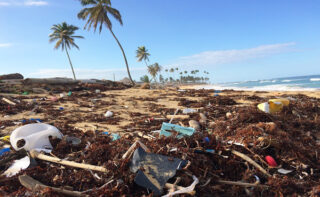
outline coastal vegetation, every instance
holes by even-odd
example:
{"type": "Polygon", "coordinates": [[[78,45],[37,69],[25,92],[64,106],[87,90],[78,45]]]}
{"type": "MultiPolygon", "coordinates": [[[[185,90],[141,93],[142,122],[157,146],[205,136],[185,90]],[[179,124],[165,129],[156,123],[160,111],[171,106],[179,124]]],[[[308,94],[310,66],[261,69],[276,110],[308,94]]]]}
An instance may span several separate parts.
{"type": "Polygon", "coordinates": [[[78,14],[78,18],[83,20],[87,20],[86,24],[85,24],[84,28],[89,30],[92,26],[95,32],[97,28],[99,29],[99,33],[101,33],[104,25],[110,32],[116,41],[121,50],[126,65],[128,76],[133,86],[135,84],[131,76],[128,63],[126,56],[126,55],[122,46],[112,29],[112,24],[109,15],[113,16],[113,18],[117,21],[122,25],[123,25],[123,23],[122,18],[120,13],[117,9],[113,8],[111,4],[111,0],[80,0],[81,4],[81,5],[85,7],[78,14]]]}
{"type": "Polygon", "coordinates": [[[48,40],[51,42],[56,42],[54,48],[57,49],[61,48],[63,52],[63,50],[65,50],[71,67],[74,79],[75,80],[76,80],[76,76],[74,70],[68,51],[68,49],[71,49],[71,47],[75,47],[75,48],[79,49],[78,45],[76,44],[74,40],[75,38],[79,38],[83,39],[85,37],[81,36],[74,35],[75,33],[79,28],[75,26],[67,24],[68,23],[64,22],[60,24],[56,24],[51,27],[52,32],[53,31],[49,36],[50,39],[48,40]]]}

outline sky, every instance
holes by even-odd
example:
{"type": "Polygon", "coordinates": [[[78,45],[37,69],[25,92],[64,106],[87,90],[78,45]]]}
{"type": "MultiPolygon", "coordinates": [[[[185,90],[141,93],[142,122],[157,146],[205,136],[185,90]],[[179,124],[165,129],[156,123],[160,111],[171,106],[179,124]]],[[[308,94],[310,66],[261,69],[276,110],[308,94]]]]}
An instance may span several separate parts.
{"type": "MultiPolygon", "coordinates": [[[[135,80],[139,80],[142,75],[147,74],[146,65],[142,62],[137,62],[136,53],[137,46],[145,46],[151,54],[149,64],[158,63],[163,66],[163,70],[178,67],[179,71],[192,70],[208,71],[211,83],[277,78],[283,77],[320,74],[320,1],[316,0],[199,0],[112,0],[112,6],[120,11],[123,21],[123,27],[111,17],[113,25],[113,30],[125,50],[132,76],[135,80]]],[[[77,77],[84,79],[93,78],[113,80],[113,74],[118,81],[127,76],[124,60],[120,49],[108,29],[104,28],[101,34],[83,29],[85,22],[77,18],[77,14],[82,8],[78,0],[0,0],[0,74],[14,73],[18,72],[27,77],[73,77],[65,51],[54,50],[54,43],[48,43],[51,25],[66,22],[80,28],[75,34],[86,37],[75,41],[81,49],[71,48],[70,55],[77,77]]],[[[163,72],[164,77],[169,77],[170,73],[163,72]]],[[[172,75],[178,76],[178,73],[172,75]]]]}

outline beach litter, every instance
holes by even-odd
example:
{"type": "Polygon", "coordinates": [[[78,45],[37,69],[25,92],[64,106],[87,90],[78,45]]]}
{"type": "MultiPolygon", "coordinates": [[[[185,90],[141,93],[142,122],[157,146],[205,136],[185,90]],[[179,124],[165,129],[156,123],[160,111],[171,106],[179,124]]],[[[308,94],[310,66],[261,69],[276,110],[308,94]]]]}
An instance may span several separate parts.
{"type": "Polygon", "coordinates": [[[4,149],[0,149],[0,157],[5,154],[5,153],[10,152],[10,148],[2,148],[4,149]]]}
{"type": "Polygon", "coordinates": [[[109,118],[113,116],[113,112],[109,111],[108,110],[105,114],[105,117],[109,118]]]}
{"type": "Polygon", "coordinates": [[[285,106],[289,106],[290,101],[287,99],[270,99],[268,102],[262,103],[258,105],[258,108],[262,111],[263,111],[267,113],[274,113],[282,111],[283,107],[285,106]]]}
{"type": "Polygon", "coordinates": [[[29,156],[25,156],[24,158],[17,160],[15,160],[11,166],[1,175],[3,175],[7,177],[11,177],[17,174],[22,170],[24,170],[28,168],[30,164],[30,160],[29,156]]]}
{"type": "Polygon", "coordinates": [[[186,127],[181,127],[183,126],[167,123],[162,123],[161,132],[160,131],[160,136],[163,135],[167,137],[170,137],[172,134],[171,130],[172,131],[174,131],[178,133],[177,138],[181,138],[185,136],[192,136],[194,134],[195,130],[194,128],[186,127]]]}
{"type": "Polygon", "coordinates": [[[180,170],[187,165],[187,161],[162,155],[151,153],[146,153],[142,148],[138,148],[134,152],[130,168],[133,173],[137,173],[135,179],[134,178],[135,183],[152,191],[153,191],[155,196],[158,196],[162,194],[162,190],[168,180],[176,174],[176,170],[180,170]]]}
{"type": "Polygon", "coordinates": [[[28,151],[35,149],[39,149],[49,151],[52,149],[52,145],[51,145],[49,140],[49,136],[53,137],[62,138],[63,136],[61,132],[55,127],[47,124],[41,123],[34,123],[36,124],[31,124],[25,125],[14,130],[11,135],[10,138],[10,142],[13,148],[18,151],[19,150],[24,149],[28,151]]]}
{"type": "MultiPolygon", "coordinates": [[[[43,152],[37,148],[29,150],[29,162],[22,141],[19,147],[23,147],[19,152],[13,147],[2,155],[0,161],[0,174],[4,173],[17,161],[24,159],[27,167],[16,167],[18,174],[11,177],[0,176],[0,196],[65,196],[64,190],[72,194],[94,196],[153,196],[160,195],[171,196],[175,195],[220,196],[316,196],[320,190],[319,167],[319,136],[320,124],[318,114],[320,114],[320,100],[302,95],[286,95],[282,97],[291,97],[289,106],[284,103],[281,110],[276,113],[266,113],[258,109],[256,105],[266,100],[276,102],[275,97],[250,96],[232,91],[223,92],[228,96],[212,97],[212,90],[188,90],[181,92],[167,90],[159,96],[163,100],[181,101],[179,108],[199,109],[197,113],[179,114],[176,106],[169,107],[158,103],[157,99],[148,97],[157,90],[138,90],[146,91],[148,96],[136,98],[132,97],[118,99],[118,93],[102,94],[96,102],[94,110],[87,112],[93,108],[91,100],[97,97],[95,91],[98,87],[86,85],[77,90],[70,88],[64,88],[53,93],[58,95],[62,91],[72,89],[72,97],[61,98],[57,104],[33,95],[28,96],[6,97],[17,104],[11,105],[0,99],[1,114],[0,129],[11,131],[15,128],[31,125],[41,117],[41,121],[53,125],[61,134],[57,137],[43,136],[50,148],[46,146],[43,152]],[[31,103],[29,99],[37,99],[37,117],[26,117],[22,123],[20,116],[34,108],[35,104],[31,103]],[[103,113],[105,109],[113,109],[119,116],[107,119],[103,113]],[[198,130],[188,127],[190,119],[200,123],[198,130]],[[70,103],[77,106],[64,111],[54,110],[61,106],[66,106],[70,103]],[[186,164],[179,166],[175,163],[171,169],[165,167],[177,160],[186,164]],[[247,99],[251,102],[245,105],[237,104],[240,99],[247,99]],[[122,137],[113,138],[114,127],[118,128],[116,134],[122,137]],[[198,101],[188,100],[187,97],[199,97],[198,101]],[[112,106],[130,106],[117,110],[112,106]],[[102,130],[110,131],[107,135],[100,132],[102,130]],[[138,105],[144,106],[138,114],[138,105]],[[165,138],[153,131],[159,131],[165,138]],[[159,178],[168,175],[172,178],[159,178]],[[31,165],[34,160],[38,165],[31,165]],[[162,174],[157,172],[170,172],[162,174]],[[131,164],[136,160],[136,165],[131,164]],[[130,170],[135,166],[135,171],[130,170]],[[171,120],[170,124],[165,121],[171,120]],[[80,89],[85,87],[90,89],[80,89]]],[[[34,130],[22,139],[34,139],[38,132],[34,130]]],[[[2,140],[0,144],[2,150],[7,144],[2,140]]],[[[10,136],[9,132],[0,136],[10,136]]]]}

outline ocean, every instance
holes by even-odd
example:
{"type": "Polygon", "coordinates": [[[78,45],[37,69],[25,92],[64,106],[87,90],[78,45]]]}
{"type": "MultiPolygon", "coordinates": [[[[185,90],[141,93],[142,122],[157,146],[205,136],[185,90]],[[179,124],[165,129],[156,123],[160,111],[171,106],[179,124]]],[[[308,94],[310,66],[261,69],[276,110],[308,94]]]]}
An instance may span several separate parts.
{"type": "Polygon", "coordinates": [[[231,82],[227,83],[213,84],[206,86],[202,88],[209,89],[213,89],[220,90],[227,89],[240,90],[263,91],[320,91],[320,75],[309,75],[307,76],[302,76],[282,78],[277,78],[264,80],[248,81],[231,82]]]}

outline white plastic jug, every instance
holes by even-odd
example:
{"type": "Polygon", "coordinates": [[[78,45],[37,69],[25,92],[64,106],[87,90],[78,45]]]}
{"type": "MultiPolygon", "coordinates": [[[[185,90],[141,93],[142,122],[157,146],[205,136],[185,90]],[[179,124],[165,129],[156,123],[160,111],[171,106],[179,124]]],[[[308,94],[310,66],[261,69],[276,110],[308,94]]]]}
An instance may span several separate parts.
{"type": "Polygon", "coordinates": [[[56,137],[62,139],[63,135],[57,128],[51,125],[42,123],[34,123],[36,124],[31,124],[25,125],[14,130],[11,135],[10,138],[10,142],[13,148],[18,151],[19,150],[24,149],[28,151],[35,149],[52,149],[52,146],[49,140],[49,136],[56,137]],[[20,147],[16,146],[19,140],[24,140],[25,142],[24,146],[20,147]]]}

